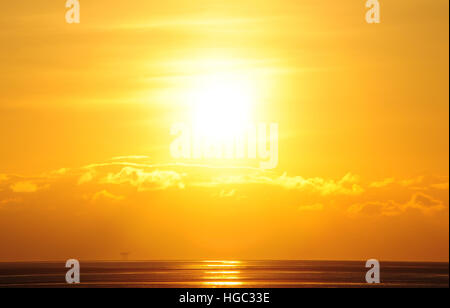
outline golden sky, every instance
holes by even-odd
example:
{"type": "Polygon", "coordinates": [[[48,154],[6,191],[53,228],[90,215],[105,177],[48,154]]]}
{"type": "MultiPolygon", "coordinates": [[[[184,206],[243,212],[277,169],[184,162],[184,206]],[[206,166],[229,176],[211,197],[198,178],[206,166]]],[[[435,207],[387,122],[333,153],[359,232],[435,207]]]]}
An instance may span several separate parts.
{"type": "Polygon", "coordinates": [[[0,11],[0,149],[0,260],[116,259],[126,250],[132,259],[358,259],[449,261],[449,4],[447,0],[381,0],[381,24],[366,24],[364,1],[286,0],[273,1],[253,0],[81,1],[81,24],[66,24],[64,1],[44,0],[38,2],[6,1],[0,11]],[[236,121],[235,113],[258,122],[279,124],[279,160],[277,168],[263,171],[249,161],[175,160],[170,152],[172,124],[192,119],[191,97],[202,95],[201,122],[236,121]],[[210,101],[221,112],[208,113],[210,101]]]}

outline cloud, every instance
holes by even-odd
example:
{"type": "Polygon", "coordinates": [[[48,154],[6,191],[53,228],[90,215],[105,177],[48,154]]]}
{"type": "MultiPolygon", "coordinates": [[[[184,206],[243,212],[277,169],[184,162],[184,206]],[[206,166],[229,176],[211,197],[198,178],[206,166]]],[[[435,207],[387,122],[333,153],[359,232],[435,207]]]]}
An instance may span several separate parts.
{"type": "Polygon", "coordinates": [[[0,200],[0,205],[5,205],[13,203],[19,203],[24,200],[20,198],[10,198],[8,199],[0,200]]]}
{"type": "Polygon", "coordinates": [[[142,191],[158,189],[166,189],[170,187],[177,187],[181,189],[185,188],[185,184],[183,182],[183,175],[173,171],[161,171],[157,170],[149,172],[137,168],[129,167],[124,167],[117,173],[110,173],[100,182],[111,184],[124,184],[126,183],[138,187],[138,191],[142,191]]]}
{"type": "Polygon", "coordinates": [[[260,184],[278,186],[290,190],[294,190],[317,193],[325,196],[328,195],[358,195],[364,192],[364,190],[361,186],[357,184],[359,180],[358,176],[349,173],[339,180],[325,179],[319,177],[311,178],[305,178],[301,176],[288,176],[286,172],[282,175],[277,177],[266,175],[256,174],[233,176],[229,176],[215,177],[211,183],[211,185],[232,184],[260,184]]]}
{"type": "Polygon", "coordinates": [[[435,189],[442,190],[449,190],[449,182],[445,182],[445,183],[432,184],[431,187],[435,189]]]}
{"type": "Polygon", "coordinates": [[[57,175],[65,175],[68,171],[69,173],[69,169],[67,168],[60,168],[60,169],[52,171],[52,174],[57,175]]]}
{"type": "Polygon", "coordinates": [[[320,203],[316,203],[318,204],[307,205],[303,205],[299,206],[298,210],[301,211],[319,211],[324,209],[324,205],[320,203]]]}
{"type": "MultiPolygon", "coordinates": [[[[51,186],[67,195],[73,192],[74,200],[83,195],[86,202],[118,201],[139,198],[138,194],[175,188],[188,195],[204,194],[206,198],[241,200],[246,197],[250,202],[260,202],[262,193],[274,205],[281,202],[287,206],[297,207],[299,211],[317,211],[335,209],[354,215],[371,215],[396,216],[411,210],[424,214],[433,214],[448,207],[448,198],[445,193],[448,189],[448,176],[418,176],[404,180],[387,177],[381,180],[366,183],[353,173],[347,173],[341,178],[307,177],[251,168],[226,168],[205,165],[177,164],[150,164],[136,162],[144,156],[124,156],[122,161],[109,161],[93,164],[80,168],[62,169],[32,177],[9,174],[0,176],[0,198],[5,206],[10,203],[19,202],[14,194],[21,193],[31,194],[51,186]]],[[[36,202],[26,195],[19,195],[27,202],[36,202]]]]}
{"type": "Polygon", "coordinates": [[[289,177],[285,174],[275,180],[275,183],[289,189],[310,190],[315,191],[323,195],[332,195],[336,194],[349,195],[358,195],[364,192],[364,190],[361,186],[357,184],[359,181],[359,177],[348,172],[342,179],[335,181],[337,180],[318,178],[320,177],[306,179],[300,176],[293,177],[289,177]]]}
{"type": "Polygon", "coordinates": [[[92,196],[91,201],[95,202],[95,201],[103,199],[107,199],[115,201],[120,201],[124,199],[124,197],[122,196],[117,196],[111,193],[106,190],[103,190],[96,193],[92,196]]]}
{"type": "Polygon", "coordinates": [[[406,208],[410,207],[411,208],[415,208],[420,210],[426,213],[443,210],[443,209],[447,207],[444,205],[443,201],[439,200],[425,194],[421,193],[418,193],[413,196],[411,200],[406,206],[406,208]]]}
{"type": "Polygon", "coordinates": [[[96,172],[95,174],[95,170],[90,169],[81,176],[78,180],[78,185],[81,185],[90,182],[94,179],[96,172]]]}
{"type": "Polygon", "coordinates": [[[420,211],[425,214],[432,214],[448,208],[443,201],[434,198],[423,193],[415,193],[407,203],[401,203],[391,200],[383,202],[377,201],[365,202],[367,203],[351,205],[348,209],[349,213],[354,216],[359,214],[372,216],[376,215],[389,216],[397,216],[411,209],[415,209],[420,211]]]}
{"type": "Polygon", "coordinates": [[[125,166],[140,168],[193,168],[197,169],[226,170],[241,170],[258,171],[262,171],[262,169],[253,167],[243,166],[218,166],[201,164],[179,163],[148,164],[144,163],[128,162],[125,161],[121,162],[116,161],[114,162],[107,162],[90,164],[83,167],[85,169],[93,169],[102,167],[125,166]]]}
{"type": "Polygon", "coordinates": [[[426,190],[430,189],[449,190],[448,177],[444,176],[425,176],[421,175],[415,177],[399,180],[393,178],[387,178],[383,180],[379,181],[374,181],[368,186],[371,188],[385,188],[391,185],[395,185],[413,190],[426,190]]]}
{"type": "MultiPolygon", "coordinates": [[[[121,167],[122,169],[115,173],[109,173],[106,178],[100,180],[104,183],[122,184],[126,183],[139,187],[143,190],[144,184],[159,184],[160,188],[166,188],[174,186],[185,187],[186,184],[198,187],[212,187],[235,184],[244,185],[269,185],[290,190],[318,193],[325,196],[330,195],[361,195],[365,190],[359,182],[359,176],[349,173],[337,180],[318,177],[311,178],[307,178],[300,176],[289,176],[285,173],[281,175],[277,175],[260,169],[247,167],[238,167],[232,168],[193,164],[143,164],[124,161],[120,162],[98,163],[85,166],[84,168],[89,170],[79,179],[79,183],[85,183],[93,180],[95,170],[100,170],[100,168],[107,168],[121,167]],[[203,177],[199,177],[197,171],[204,168],[203,177]],[[222,172],[216,170],[224,170],[223,174],[235,173],[231,175],[215,175],[222,172]],[[184,174],[174,170],[188,170],[184,174]],[[206,170],[210,170],[209,174],[206,170]]],[[[131,156],[139,158],[142,156],[131,156]]]]}
{"type": "Polygon", "coordinates": [[[387,186],[395,182],[395,179],[393,178],[388,178],[381,181],[371,183],[369,186],[373,188],[382,188],[387,186]]]}
{"type": "Polygon", "coordinates": [[[425,177],[423,176],[418,176],[413,178],[400,181],[400,184],[405,187],[408,187],[421,184],[424,180],[425,177]]]}
{"type": "Polygon", "coordinates": [[[38,191],[38,189],[39,189],[37,185],[33,183],[28,181],[23,181],[25,182],[18,182],[10,186],[11,190],[16,193],[32,193],[38,191]]]}
{"type": "Polygon", "coordinates": [[[130,156],[123,156],[113,157],[112,160],[137,160],[146,159],[150,158],[148,156],[140,155],[132,155],[130,156]]]}
{"type": "Polygon", "coordinates": [[[230,198],[235,196],[236,194],[236,190],[234,189],[229,190],[223,189],[225,190],[221,190],[218,196],[221,198],[230,198]]]}

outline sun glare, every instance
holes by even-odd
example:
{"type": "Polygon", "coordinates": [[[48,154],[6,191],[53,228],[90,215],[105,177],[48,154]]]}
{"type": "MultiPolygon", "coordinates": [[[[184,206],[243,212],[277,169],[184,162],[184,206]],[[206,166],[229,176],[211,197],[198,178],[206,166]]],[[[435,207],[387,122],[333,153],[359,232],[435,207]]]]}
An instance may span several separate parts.
{"type": "Polygon", "coordinates": [[[192,95],[192,119],[193,127],[196,133],[204,137],[225,140],[240,134],[244,134],[248,125],[252,120],[252,109],[254,102],[253,88],[250,81],[242,77],[238,74],[226,74],[223,73],[206,75],[199,78],[196,83],[192,95]]]}

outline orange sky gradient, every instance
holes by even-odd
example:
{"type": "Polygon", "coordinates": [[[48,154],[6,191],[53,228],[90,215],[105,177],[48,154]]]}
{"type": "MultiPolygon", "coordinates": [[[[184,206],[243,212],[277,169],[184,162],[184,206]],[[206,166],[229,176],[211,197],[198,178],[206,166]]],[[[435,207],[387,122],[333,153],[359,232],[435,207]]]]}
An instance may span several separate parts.
{"type": "Polygon", "coordinates": [[[364,1],[283,0],[277,1],[209,0],[193,1],[175,0],[81,1],[81,24],[66,24],[64,1],[43,0],[33,4],[23,1],[5,1],[0,11],[0,95],[0,261],[88,259],[103,260],[120,259],[120,252],[130,252],[130,259],[219,259],[242,260],[277,259],[449,261],[449,2],[445,0],[382,0],[381,24],[366,24],[364,1]],[[177,161],[170,154],[172,124],[189,120],[192,108],[188,100],[199,82],[220,74],[245,85],[250,116],[254,121],[279,124],[279,163],[275,170],[261,170],[252,161],[177,161]]]}

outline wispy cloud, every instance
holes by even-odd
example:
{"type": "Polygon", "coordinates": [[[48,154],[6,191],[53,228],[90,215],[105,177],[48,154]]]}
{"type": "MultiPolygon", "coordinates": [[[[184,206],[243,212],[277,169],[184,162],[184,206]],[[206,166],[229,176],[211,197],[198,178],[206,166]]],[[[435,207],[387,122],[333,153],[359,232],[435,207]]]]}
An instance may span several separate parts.
{"type": "Polygon", "coordinates": [[[366,215],[373,215],[396,216],[401,214],[411,209],[418,210],[425,214],[431,214],[445,209],[446,207],[443,201],[434,198],[428,195],[421,193],[415,193],[408,202],[402,203],[396,202],[392,200],[384,202],[380,202],[376,201],[353,205],[348,208],[348,212],[353,215],[361,214],[366,215]]]}
{"type": "Polygon", "coordinates": [[[291,176],[286,173],[278,174],[272,171],[244,167],[230,168],[197,164],[157,164],[147,163],[149,157],[138,155],[116,157],[106,162],[90,164],[80,168],[63,168],[33,177],[3,174],[0,179],[0,199],[3,205],[20,202],[14,194],[30,195],[51,187],[55,189],[63,184],[67,191],[75,191],[90,202],[124,201],[136,194],[174,189],[188,193],[199,192],[216,199],[225,199],[242,200],[243,196],[250,200],[259,200],[260,191],[268,192],[268,198],[289,204],[295,201],[298,211],[323,211],[337,207],[352,215],[373,214],[385,216],[397,216],[414,209],[424,214],[432,214],[448,208],[448,198],[445,193],[448,189],[448,177],[430,176],[420,176],[404,179],[399,179],[392,177],[366,183],[357,175],[349,173],[340,178],[308,177],[297,175],[291,176]]]}
{"type": "Polygon", "coordinates": [[[316,203],[318,204],[304,205],[302,205],[298,207],[298,210],[301,211],[320,211],[324,209],[324,205],[320,203],[316,203]]]}
{"type": "Polygon", "coordinates": [[[388,178],[381,181],[377,181],[370,184],[369,186],[375,188],[380,188],[385,187],[395,182],[395,178],[388,178]]]}
{"type": "Polygon", "coordinates": [[[157,170],[149,172],[143,171],[145,170],[129,167],[125,167],[117,173],[109,173],[105,178],[101,179],[101,183],[116,184],[129,184],[137,187],[139,191],[143,191],[155,189],[165,189],[172,187],[184,188],[183,177],[185,176],[174,171],[161,171],[157,170]]]}
{"type": "Polygon", "coordinates": [[[11,190],[16,193],[32,193],[38,191],[39,188],[38,187],[36,184],[29,181],[25,181],[23,182],[18,182],[10,186],[11,190]]]}
{"type": "Polygon", "coordinates": [[[359,177],[350,173],[338,180],[319,178],[321,177],[309,178],[305,178],[301,176],[288,176],[286,172],[282,175],[278,176],[259,174],[253,174],[229,176],[223,176],[215,177],[212,181],[203,183],[205,186],[214,185],[247,184],[257,184],[278,186],[290,190],[294,190],[314,192],[323,195],[334,195],[338,194],[347,195],[357,195],[363,193],[364,189],[358,184],[359,177]]]}
{"type": "Polygon", "coordinates": [[[446,182],[442,183],[432,184],[431,187],[436,189],[443,190],[449,190],[449,182],[446,182]]]}
{"type": "Polygon", "coordinates": [[[123,156],[113,157],[112,160],[137,160],[146,159],[150,158],[148,156],[140,155],[133,155],[131,156],[123,156]]]}
{"type": "Polygon", "coordinates": [[[104,198],[116,201],[120,201],[124,199],[124,197],[122,196],[117,196],[111,193],[106,190],[103,190],[96,193],[92,196],[91,201],[95,202],[96,201],[100,199],[104,198]]]}

